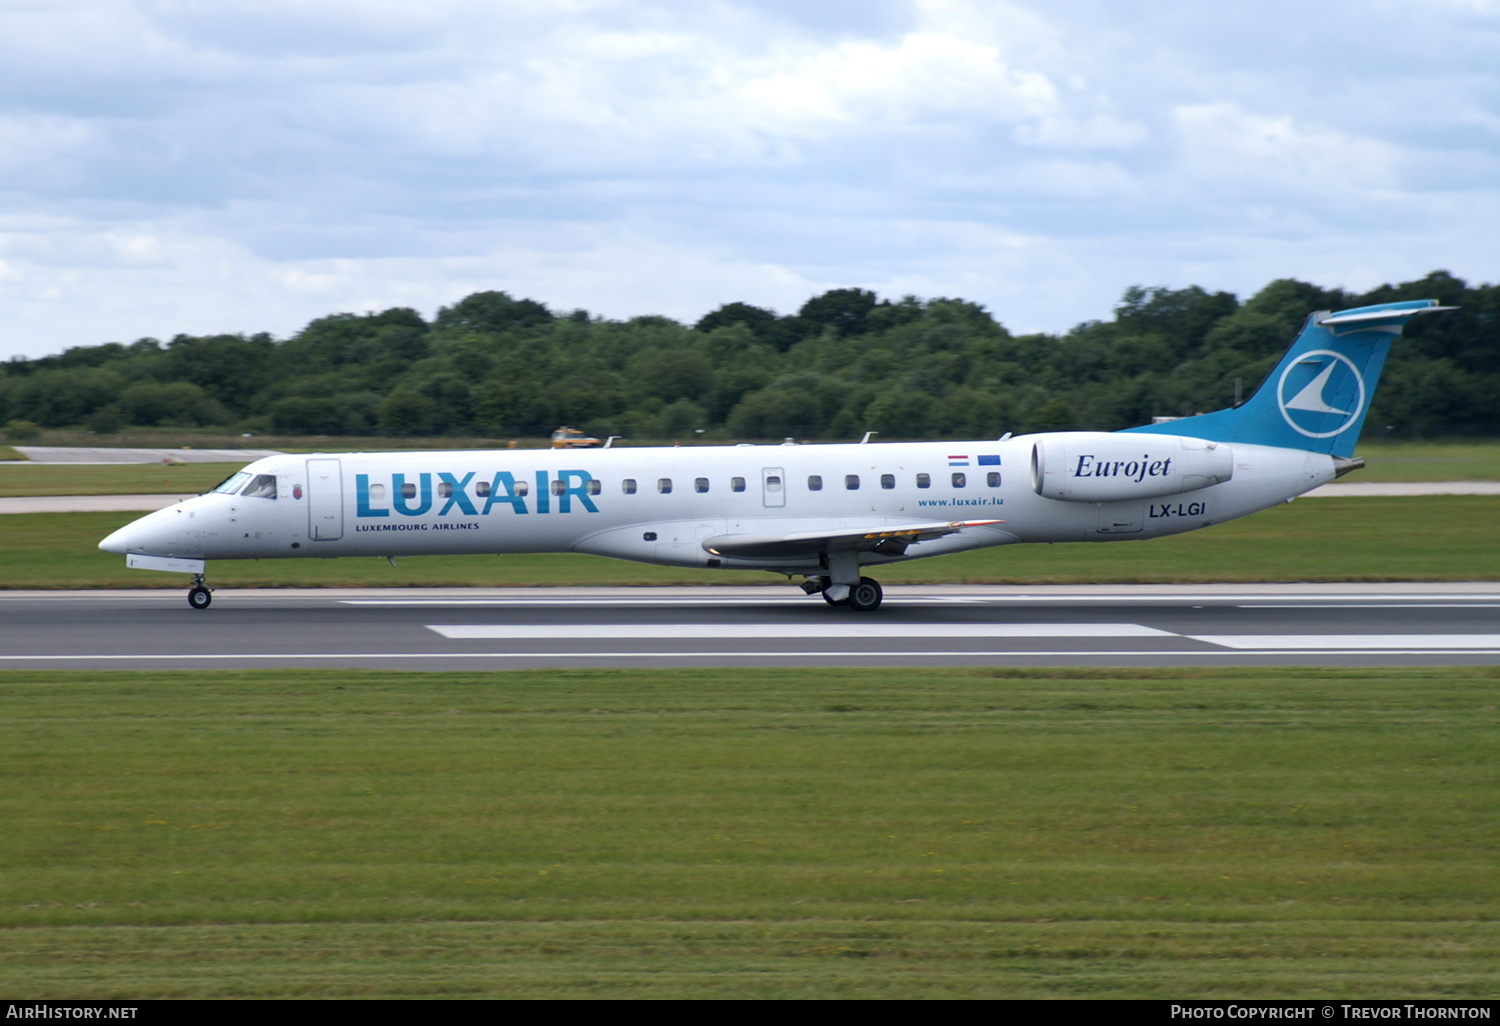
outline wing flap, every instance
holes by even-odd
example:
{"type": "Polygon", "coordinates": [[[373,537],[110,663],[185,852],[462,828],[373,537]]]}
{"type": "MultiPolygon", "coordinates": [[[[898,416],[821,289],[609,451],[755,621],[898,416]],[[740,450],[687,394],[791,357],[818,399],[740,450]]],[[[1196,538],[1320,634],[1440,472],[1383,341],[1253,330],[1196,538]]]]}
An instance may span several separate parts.
{"type": "Polygon", "coordinates": [[[887,526],[818,532],[801,532],[776,535],[721,535],[703,540],[703,548],[715,555],[734,558],[793,558],[838,551],[873,551],[888,555],[902,555],[908,545],[921,541],[938,538],[966,529],[1001,524],[1002,519],[952,522],[930,522],[892,527],[887,526]]]}

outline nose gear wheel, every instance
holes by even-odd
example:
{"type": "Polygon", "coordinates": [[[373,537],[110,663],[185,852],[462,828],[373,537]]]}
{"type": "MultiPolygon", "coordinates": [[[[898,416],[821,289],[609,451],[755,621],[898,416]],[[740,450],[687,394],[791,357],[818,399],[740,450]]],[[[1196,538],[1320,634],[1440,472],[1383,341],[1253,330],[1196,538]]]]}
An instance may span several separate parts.
{"type": "Polygon", "coordinates": [[[205,610],[210,606],[212,599],[211,590],[207,587],[203,575],[196,575],[193,584],[187,595],[189,604],[194,610],[205,610]]]}

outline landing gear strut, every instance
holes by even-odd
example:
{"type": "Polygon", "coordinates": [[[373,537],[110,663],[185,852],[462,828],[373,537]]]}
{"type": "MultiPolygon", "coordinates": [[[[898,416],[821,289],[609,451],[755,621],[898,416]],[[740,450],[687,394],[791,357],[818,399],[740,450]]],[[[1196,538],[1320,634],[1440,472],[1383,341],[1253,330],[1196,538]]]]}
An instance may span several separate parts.
{"type": "Polygon", "coordinates": [[[195,610],[206,610],[212,602],[211,590],[206,586],[204,576],[200,574],[194,576],[193,585],[188,594],[189,605],[195,610]]]}

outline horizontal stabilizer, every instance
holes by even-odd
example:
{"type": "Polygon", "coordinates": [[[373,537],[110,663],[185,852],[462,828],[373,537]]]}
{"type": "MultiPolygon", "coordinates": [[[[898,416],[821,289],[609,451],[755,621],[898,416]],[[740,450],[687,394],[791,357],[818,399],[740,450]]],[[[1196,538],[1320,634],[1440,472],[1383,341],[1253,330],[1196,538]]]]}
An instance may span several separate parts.
{"type": "MultiPolygon", "coordinates": [[[[1412,317],[1421,314],[1455,310],[1457,307],[1439,306],[1434,300],[1421,300],[1403,303],[1387,304],[1378,308],[1360,308],[1334,313],[1315,316],[1314,321],[1318,326],[1329,329],[1387,330],[1398,334],[1405,322],[1412,317]]],[[[1343,333],[1335,330],[1335,335],[1343,333]]]]}
{"type": "Polygon", "coordinates": [[[938,538],[966,529],[1001,524],[1002,519],[953,522],[930,522],[893,527],[883,526],[825,532],[810,532],[775,535],[722,535],[704,540],[703,548],[714,555],[733,558],[766,559],[802,557],[830,552],[878,552],[885,555],[901,555],[911,543],[938,538]]]}

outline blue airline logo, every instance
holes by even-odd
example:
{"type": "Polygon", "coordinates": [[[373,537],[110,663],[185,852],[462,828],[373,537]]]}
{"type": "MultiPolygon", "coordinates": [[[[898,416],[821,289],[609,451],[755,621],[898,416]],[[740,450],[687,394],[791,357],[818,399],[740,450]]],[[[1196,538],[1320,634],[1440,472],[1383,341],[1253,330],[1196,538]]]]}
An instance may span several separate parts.
{"type": "Polygon", "coordinates": [[[1345,432],[1358,421],[1364,408],[1367,393],[1363,377],[1349,358],[1331,350],[1314,350],[1303,355],[1284,370],[1278,382],[1277,397],[1282,417],[1294,430],[1309,438],[1328,438],[1345,432]]]}
{"type": "Polygon", "coordinates": [[[391,474],[389,484],[379,480],[372,486],[369,474],[355,474],[357,518],[423,517],[435,511],[437,516],[488,516],[498,505],[515,514],[571,513],[576,508],[588,513],[600,512],[588,490],[593,475],[584,470],[558,470],[553,476],[545,470],[534,473],[534,488],[504,470],[476,482],[476,471],[460,475],[449,473],[391,474]]]}

